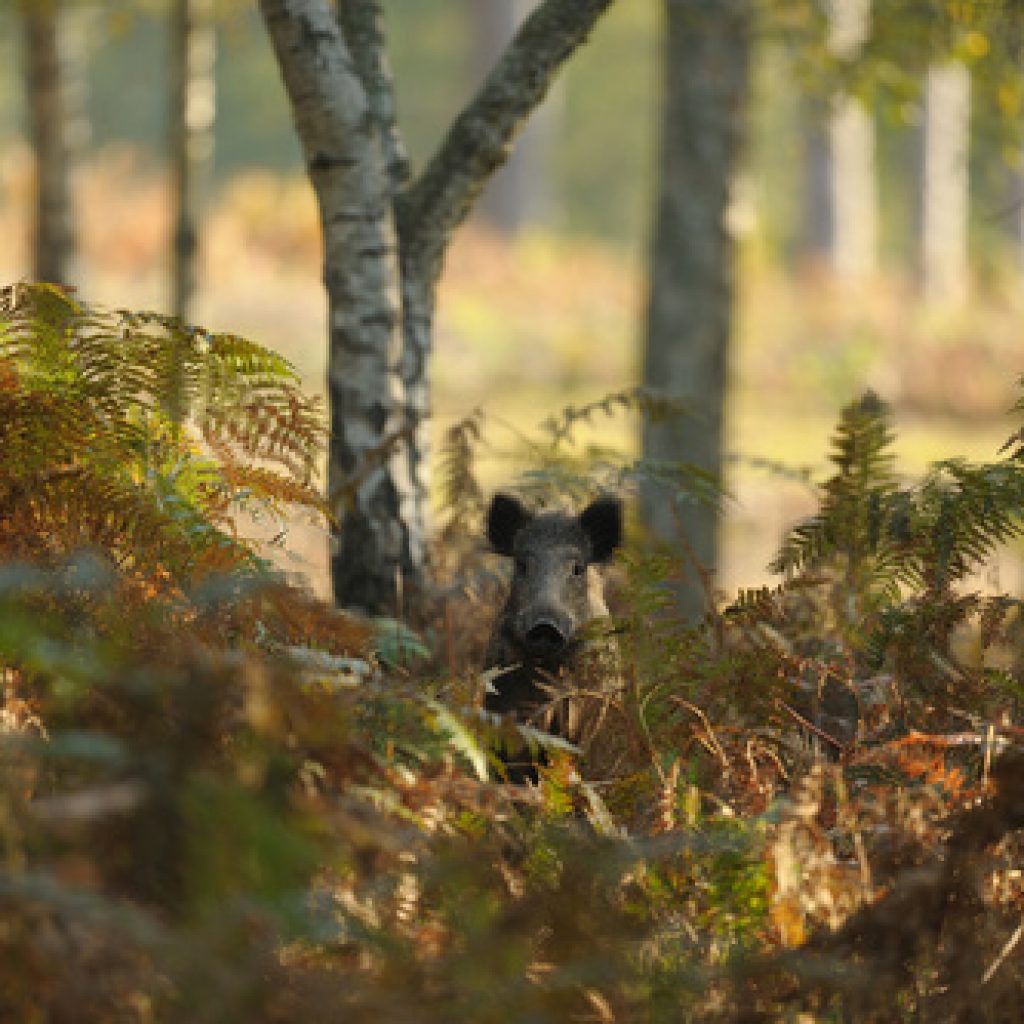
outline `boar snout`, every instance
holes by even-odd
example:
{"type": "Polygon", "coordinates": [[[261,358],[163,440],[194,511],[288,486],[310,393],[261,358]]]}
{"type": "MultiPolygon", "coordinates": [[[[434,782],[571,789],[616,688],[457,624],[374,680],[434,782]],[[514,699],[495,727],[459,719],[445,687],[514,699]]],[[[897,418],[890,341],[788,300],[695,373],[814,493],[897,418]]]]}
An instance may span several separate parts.
{"type": "Polygon", "coordinates": [[[542,659],[555,657],[565,650],[570,642],[571,632],[551,617],[541,617],[532,622],[525,631],[523,639],[526,650],[533,657],[542,659]]]}

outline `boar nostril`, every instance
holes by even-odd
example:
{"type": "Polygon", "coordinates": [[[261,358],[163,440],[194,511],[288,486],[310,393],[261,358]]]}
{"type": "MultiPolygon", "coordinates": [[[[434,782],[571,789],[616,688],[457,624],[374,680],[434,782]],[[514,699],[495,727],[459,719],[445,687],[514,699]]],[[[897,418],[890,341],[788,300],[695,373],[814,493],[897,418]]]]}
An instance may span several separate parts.
{"type": "Polygon", "coordinates": [[[551,655],[557,653],[565,647],[567,641],[565,636],[556,624],[547,620],[536,623],[528,631],[525,638],[528,648],[536,654],[545,655],[551,655]]]}

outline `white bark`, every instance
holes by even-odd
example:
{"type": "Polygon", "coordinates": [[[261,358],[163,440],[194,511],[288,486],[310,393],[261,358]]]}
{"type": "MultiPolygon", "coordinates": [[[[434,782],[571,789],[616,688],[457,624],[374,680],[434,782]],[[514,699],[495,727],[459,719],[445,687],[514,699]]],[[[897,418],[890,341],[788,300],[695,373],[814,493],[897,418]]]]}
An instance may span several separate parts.
{"type": "Polygon", "coordinates": [[[340,603],[375,610],[392,604],[400,577],[418,574],[422,558],[421,524],[400,515],[401,495],[410,491],[404,460],[393,453],[381,460],[381,453],[403,426],[403,396],[398,370],[401,345],[397,288],[398,272],[389,176],[370,112],[368,97],[339,26],[325,0],[259,0],[288,92],[307,166],[318,199],[324,243],[324,274],[328,297],[330,341],[328,365],[332,433],[328,465],[328,490],[341,521],[339,543],[332,560],[335,593],[340,603]]]}
{"type": "MultiPolygon", "coordinates": [[[[808,141],[810,185],[808,192],[811,244],[826,251],[834,275],[841,281],[856,282],[870,276],[877,268],[878,204],[875,159],[875,131],[871,115],[858,98],[847,94],[834,97],[828,110],[825,132],[817,135],[818,125],[812,125],[812,134],[808,141]]],[[[832,54],[844,61],[854,60],[862,49],[870,28],[870,0],[830,0],[827,10],[829,25],[827,45],[832,54]]]]}
{"type": "Polygon", "coordinates": [[[841,97],[837,102],[830,123],[830,137],[832,157],[832,186],[834,229],[832,252],[833,270],[840,280],[855,282],[868,278],[877,268],[877,217],[878,203],[875,164],[875,128],[870,114],[859,100],[853,97],[841,97]]]}
{"type": "Polygon", "coordinates": [[[382,0],[347,0],[338,6],[337,15],[358,75],[366,92],[371,114],[378,130],[385,166],[393,188],[397,190],[407,182],[411,172],[397,123],[397,112],[391,73],[386,54],[382,0]]]}
{"type": "Polygon", "coordinates": [[[554,74],[614,0],[544,0],[525,22],[478,93],[456,119],[420,177],[402,189],[407,170],[397,131],[380,24],[380,0],[346,0],[336,20],[328,0],[259,0],[282,73],[320,208],[325,244],[325,274],[330,306],[331,342],[329,365],[332,434],[328,482],[332,496],[346,499],[338,551],[332,563],[336,601],[373,610],[395,607],[403,582],[415,589],[424,577],[427,510],[426,464],[429,394],[427,375],[436,289],[447,244],[490,174],[505,161],[514,132],[543,98],[554,74]]]}
{"type": "Polygon", "coordinates": [[[848,60],[857,56],[867,38],[870,18],[870,0],[827,0],[827,14],[829,21],[827,46],[834,55],[843,60],[848,60]]]}
{"type": "Polygon", "coordinates": [[[970,104],[970,77],[968,69],[960,62],[950,61],[929,67],[925,88],[923,139],[923,167],[921,229],[921,281],[923,296],[927,302],[945,305],[963,305],[968,295],[968,218],[969,200],[968,159],[970,104]]]}
{"type": "Polygon", "coordinates": [[[171,62],[170,158],[174,215],[174,234],[172,250],[172,285],[171,308],[173,315],[183,320],[189,319],[196,283],[196,265],[202,202],[212,162],[216,97],[214,71],[216,47],[212,0],[174,0],[171,16],[171,62]]]}

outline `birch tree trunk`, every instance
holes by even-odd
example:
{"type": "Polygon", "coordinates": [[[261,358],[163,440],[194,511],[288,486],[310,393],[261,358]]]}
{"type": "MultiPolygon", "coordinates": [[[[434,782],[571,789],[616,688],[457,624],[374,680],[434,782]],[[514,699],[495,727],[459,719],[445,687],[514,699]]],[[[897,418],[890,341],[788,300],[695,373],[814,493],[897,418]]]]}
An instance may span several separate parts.
{"type": "MultiPolygon", "coordinates": [[[[722,421],[734,292],[734,243],[727,227],[726,216],[743,138],[749,79],[750,0],[668,0],[659,196],[656,208],[643,380],[648,387],[683,397],[696,415],[643,425],[643,454],[648,460],[690,463],[720,476],[722,467],[722,421]]],[[[687,550],[698,565],[677,588],[681,613],[695,619],[706,607],[703,574],[712,579],[717,565],[718,525],[716,511],[704,505],[676,504],[663,488],[647,483],[641,493],[641,516],[652,537],[678,551],[687,550]]]]}
{"type": "MultiPolygon", "coordinates": [[[[832,262],[836,277],[847,282],[860,281],[872,274],[877,267],[877,214],[878,206],[875,161],[875,132],[871,114],[857,97],[841,94],[835,98],[829,128],[832,178],[831,189],[833,217],[832,262]]],[[[852,60],[859,54],[868,35],[870,14],[870,0],[831,0],[829,7],[829,48],[842,60],[852,60]]]]}
{"type": "Polygon", "coordinates": [[[216,49],[215,31],[212,19],[212,0],[173,0],[170,21],[170,60],[171,82],[170,136],[169,140],[174,231],[172,253],[171,312],[184,322],[190,319],[197,278],[196,265],[202,202],[211,167],[214,141],[213,131],[216,103],[214,68],[216,49]]]}
{"type": "Polygon", "coordinates": [[[399,515],[401,493],[409,487],[399,459],[386,457],[386,444],[401,428],[403,399],[397,371],[400,349],[397,259],[388,174],[364,88],[332,10],[324,0],[261,0],[261,8],[286,86],[320,212],[329,321],[328,386],[331,402],[327,487],[330,499],[343,523],[332,558],[332,576],[337,600],[373,612],[392,602],[400,575],[415,575],[409,532],[421,524],[406,524],[399,515]]]}
{"type": "Polygon", "coordinates": [[[36,189],[33,246],[33,275],[36,280],[70,284],[77,278],[77,243],[73,205],[73,171],[75,160],[85,142],[88,126],[84,111],[83,55],[75,50],[81,44],[68,22],[69,15],[59,0],[23,0],[21,10],[24,33],[25,77],[29,117],[29,130],[36,166],[36,189]]]}
{"type": "MultiPolygon", "coordinates": [[[[826,256],[835,278],[850,283],[864,280],[877,270],[878,204],[875,159],[875,133],[871,114],[855,96],[837,95],[827,104],[810,104],[807,137],[807,168],[808,180],[805,236],[811,251],[826,256]]],[[[857,58],[869,33],[871,0],[830,0],[827,10],[829,20],[827,46],[835,57],[847,61],[857,58]]]]}
{"type": "Polygon", "coordinates": [[[920,253],[922,295],[927,302],[951,306],[963,305],[968,295],[968,218],[969,196],[968,158],[970,106],[970,73],[961,62],[948,61],[929,67],[925,86],[924,119],[922,138],[922,192],[920,253]]]}
{"type": "Polygon", "coordinates": [[[801,105],[804,152],[804,168],[802,248],[816,268],[823,265],[831,267],[834,235],[832,157],[829,133],[829,103],[817,97],[807,97],[801,105]]]}
{"type": "MultiPolygon", "coordinates": [[[[1024,169],[1019,166],[1007,168],[1007,178],[1005,192],[1006,224],[1006,237],[1009,244],[1013,266],[1019,280],[1024,277],[1024,169]]],[[[1024,162],[1024,149],[1021,149],[1021,158],[1024,162]]]]}
{"type": "Polygon", "coordinates": [[[328,384],[332,417],[327,489],[341,520],[331,567],[337,603],[374,612],[395,610],[405,589],[418,590],[426,575],[427,492],[429,392],[427,375],[437,286],[450,236],[467,214],[487,178],[505,161],[514,132],[543,98],[552,78],[613,0],[546,0],[528,17],[476,95],[454,121],[423,172],[411,182],[397,126],[392,85],[386,62],[380,0],[345,0],[335,17],[328,0],[260,0],[260,7],[280,67],[320,209],[330,329],[328,384]]]}
{"type": "Polygon", "coordinates": [[[832,189],[834,216],[834,234],[832,250],[833,269],[838,279],[848,282],[864,281],[877,270],[877,186],[875,174],[875,140],[874,127],[869,113],[860,101],[851,97],[841,97],[831,119],[830,129],[832,155],[832,189]]]}

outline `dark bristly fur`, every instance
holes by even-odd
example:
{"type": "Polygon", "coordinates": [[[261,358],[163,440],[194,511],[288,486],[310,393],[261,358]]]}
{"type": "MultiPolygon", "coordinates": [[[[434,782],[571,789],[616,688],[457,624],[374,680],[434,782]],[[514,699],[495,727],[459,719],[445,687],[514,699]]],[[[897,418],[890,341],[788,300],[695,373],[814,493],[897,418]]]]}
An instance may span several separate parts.
{"type": "MultiPolygon", "coordinates": [[[[512,495],[496,494],[488,512],[487,534],[494,551],[514,559],[514,571],[509,595],[492,631],[484,667],[493,670],[484,708],[496,714],[513,714],[516,719],[577,743],[584,740],[586,731],[580,700],[571,694],[592,651],[583,640],[583,630],[595,619],[607,615],[599,564],[607,561],[622,541],[622,511],[618,498],[599,497],[578,516],[556,511],[533,513],[512,495]]],[[[532,762],[517,755],[507,763],[510,781],[522,781],[537,777],[532,762]]]]}

